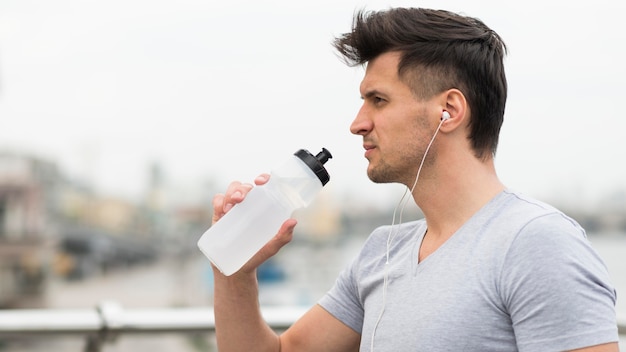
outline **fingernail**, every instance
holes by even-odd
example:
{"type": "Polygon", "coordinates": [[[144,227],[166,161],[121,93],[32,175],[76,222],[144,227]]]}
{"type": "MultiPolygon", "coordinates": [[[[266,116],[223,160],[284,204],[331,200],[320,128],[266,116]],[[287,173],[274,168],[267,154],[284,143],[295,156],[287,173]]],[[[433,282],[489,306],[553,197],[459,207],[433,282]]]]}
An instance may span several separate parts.
{"type": "Polygon", "coordinates": [[[224,208],[224,212],[228,212],[233,206],[231,203],[227,203],[224,207],[223,210],[224,208]]]}

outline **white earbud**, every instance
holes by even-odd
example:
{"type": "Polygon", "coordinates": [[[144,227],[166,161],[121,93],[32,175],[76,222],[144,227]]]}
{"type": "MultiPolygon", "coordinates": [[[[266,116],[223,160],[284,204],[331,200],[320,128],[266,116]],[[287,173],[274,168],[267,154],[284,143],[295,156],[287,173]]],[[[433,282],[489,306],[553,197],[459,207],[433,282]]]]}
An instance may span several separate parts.
{"type": "Polygon", "coordinates": [[[442,114],[441,119],[442,121],[446,121],[446,120],[450,119],[450,115],[449,112],[444,110],[442,114]]]}

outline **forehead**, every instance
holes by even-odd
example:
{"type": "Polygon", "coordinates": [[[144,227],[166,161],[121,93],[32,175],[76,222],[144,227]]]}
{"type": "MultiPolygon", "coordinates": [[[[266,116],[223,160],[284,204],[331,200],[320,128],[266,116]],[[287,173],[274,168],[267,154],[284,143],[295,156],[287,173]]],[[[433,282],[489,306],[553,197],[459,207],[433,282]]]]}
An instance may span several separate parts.
{"type": "Polygon", "coordinates": [[[401,81],[398,75],[398,65],[400,61],[400,53],[396,52],[389,52],[382,54],[369,62],[368,62],[365,74],[360,87],[361,93],[364,97],[369,92],[373,90],[395,89],[396,89],[402,86],[407,89],[410,88],[401,81]]]}

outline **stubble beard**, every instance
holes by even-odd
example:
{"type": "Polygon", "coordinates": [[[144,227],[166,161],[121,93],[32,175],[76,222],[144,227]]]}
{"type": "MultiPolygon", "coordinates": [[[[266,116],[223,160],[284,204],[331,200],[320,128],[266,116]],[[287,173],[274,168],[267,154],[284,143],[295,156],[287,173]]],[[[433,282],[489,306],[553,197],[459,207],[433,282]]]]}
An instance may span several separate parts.
{"type": "MultiPolygon", "coordinates": [[[[368,176],[371,181],[375,183],[400,183],[409,187],[413,186],[418,168],[423,158],[425,146],[421,145],[412,145],[416,150],[401,152],[399,154],[403,155],[395,165],[382,157],[376,164],[370,164],[367,171],[368,176]]],[[[423,168],[426,168],[434,163],[436,151],[431,148],[424,162],[423,168]]]]}
{"type": "Polygon", "coordinates": [[[379,163],[368,168],[368,176],[371,181],[375,183],[401,183],[406,185],[410,176],[406,174],[412,169],[408,166],[412,164],[412,160],[416,157],[413,155],[401,159],[407,160],[401,163],[401,165],[392,165],[384,160],[380,160],[379,163]]]}
{"type": "MultiPolygon", "coordinates": [[[[385,158],[382,154],[375,165],[371,160],[367,170],[368,176],[373,183],[400,183],[412,188],[414,184],[418,169],[423,158],[430,139],[427,132],[420,133],[419,131],[429,131],[429,126],[423,116],[427,114],[422,110],[419,118],[414,120],[414,125],[408,127],[416,132],[408,139],[413,142],[397,150],[388,150],[388,155],[397,155],[398,157],[385,158]]],[[[436,149],[431,147],[424,161],[423,169],[431,166],[436,158],[436,149]]]]}

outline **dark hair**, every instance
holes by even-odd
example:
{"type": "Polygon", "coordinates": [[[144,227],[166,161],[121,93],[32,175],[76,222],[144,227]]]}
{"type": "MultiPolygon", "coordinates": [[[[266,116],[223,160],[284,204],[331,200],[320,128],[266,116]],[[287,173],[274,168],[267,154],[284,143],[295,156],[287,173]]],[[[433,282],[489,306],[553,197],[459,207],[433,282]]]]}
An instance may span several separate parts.
{"type": "Polygon", "coordinates": [[[503,121],[507,94],[507,84],[504,69],[503,59],[507,49],[500,36],[478,19],[459,15],[448,11],[416,8],[397,8],[375,12],[358,11],[354,16],[352,31],[337,37],[333,43],[348,65],[353,66],[364,64],[386,52],[397,51],[402,53],[398,69],[399,78],[406,82],[418,97],[427,98],[451,88],[459,89],[466,97],[471,111],[469,137],[477,157],[484,158],[487,150],[494,156],[497,148],[499,132],[503,121]]]}

